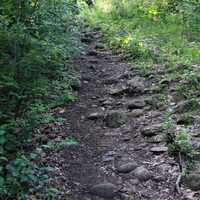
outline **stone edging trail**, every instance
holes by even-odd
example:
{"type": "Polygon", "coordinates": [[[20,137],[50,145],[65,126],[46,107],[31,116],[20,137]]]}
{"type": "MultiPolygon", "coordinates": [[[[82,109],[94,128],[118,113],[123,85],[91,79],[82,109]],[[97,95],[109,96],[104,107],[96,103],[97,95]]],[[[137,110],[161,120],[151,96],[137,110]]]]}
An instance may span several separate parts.
{"type": "Polygon", "coordinates": [[[131,69],[124,59],[122,55],[113,55],[112,51],[104,48],[99,42],[101,39],[101,32],[94,31],[87,34],[84,39],[85,42],[89,42],[88,51],[84,54],[74,60],[74,65],[81,75],[81,86],[78,92],[78,97],[76,101],[66,106],[64,112],[58,114],[66,119],[65,125],[62,130],[66,136],[69,135],[73,137],[78,141],[78,145],[71,145],[67,146],[61,151],[53,151],[49,154],[47,159],[50,164],[56,167],[57,171],[53,173],[52,185],[56,185],[63,191],[60,195],[58,199],[66,200],[99,200],[103,199],[126,200],[177,200],[190,199],[187,194],[178,194],[175,188],[177,179],[180,173],[179,167],[174,158],[169,155],[168,150],[164,136],[162,132],[162,124],[166,110],[166,107],[152,108],[145,99],[153,94],[150,89],[151,80],[146,79],[140,71],[131,69]],[[95,38],[93,42],[89,41],[91,37],[95,38]]]}

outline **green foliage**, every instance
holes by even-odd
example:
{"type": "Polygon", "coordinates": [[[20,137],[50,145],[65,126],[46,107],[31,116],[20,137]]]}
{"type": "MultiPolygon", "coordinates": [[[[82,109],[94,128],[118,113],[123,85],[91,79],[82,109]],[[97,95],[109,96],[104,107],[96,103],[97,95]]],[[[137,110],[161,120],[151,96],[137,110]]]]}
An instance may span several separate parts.
{"type": "Polygon", "coordinates": [[[170,150],[175,153],[179,153],[180,152],[182,154],[190,157],[192,154],[192,150],[193,150],[192,146],[189,142],[189,136],[187,132],[183,131],[179,133],[178,133],[175,138],[174,142],[169,145],[170,150]]]}
{"type": "Polygon", "coordinates": [[[106,42],[116,50],[127,54],[134,63],[134,65],[150,70],[152,65],[157,63],[162,64],[166,63],[170,66],[175,66],[178,62],[187,65],[192,65],[200,63],[199,51],[200,47],[199,39],[200,33],[199,29],[200,25],[199,14],[199,0],[195,0],[191,1],[185,0],[180,1],[176,0],[164,0],[160,1],[140,0],[135,1],[125,0],[121,1],[113,0],[96,0],[95,6],[89,13],[84,13],[89,24],[95,26],[100,26],[105,34],[106,42]],[[137,63],[144,63],[141,65],[137,63]]]}
{"type": "Polygon", "coordinates": [[[76,145],[78,145],[78,143],[74,138],[68,137],[67,138],[60,140],[62,141],[57,142],[53,141],[49,141],[48,144],[44,145],[41,146],[46,150],[52,149],[57,150],[63,149],[65,146],[76,145]]]}
{"type": "Polygon", "coordinates": [[[74,72],[70,62],[70,59],[79,52],[80,43],[79,40],[79,26],[76,15],[78,10],[76,1],[72,0],[46,0],[42,1],[32,0],[23,1],[3,0],[0,3],[0,100],[0,191],[1,195],[0,199],[14,198],[21,199],[27,199],[26,194],[37,185],[38,177],[35,172],[39,173],[39,168],[31,163],[30,155],[34,147],[31,143],[33,130],[41,124],[51,122],[55,119],[47,112],[49,108],[74,100],[74,96],[72,92],[72,85],[78,81],[78,76],[74,72]]]}

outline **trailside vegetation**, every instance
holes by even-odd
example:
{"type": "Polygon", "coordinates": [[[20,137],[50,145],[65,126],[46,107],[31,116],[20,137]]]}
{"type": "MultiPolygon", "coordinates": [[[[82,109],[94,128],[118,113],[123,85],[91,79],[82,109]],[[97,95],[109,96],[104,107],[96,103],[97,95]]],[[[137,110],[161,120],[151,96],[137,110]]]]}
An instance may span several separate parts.
{"type": "MultiPolygon", "coordinates": [[[[44,186],[47,182],[48,177],[45,176],[45,170],[49,170],[43,166],[39,166],[35,163],[31,162],[38,156],[34,152],[34,144],[32,141],[35,133],[33,130],[40,125],[55,120],[52,115],[46,111],[51,108],[74,99],[72,91],[72,86],[78,82],[78,78],[72,67],[70,62],[71,58],[79,52],[80,45],[79,36],[79,23],[77,18],[78,10],[77,2],[73,0],[1,0],[0,5],[0,106],[0,199],[28,199],[27,194],[33,194],[38,190],[43,190],[43,193],[48,197],[48,192],[44,186]]],[[[46,199],[45,195],[43,199],[46,199]]]]}

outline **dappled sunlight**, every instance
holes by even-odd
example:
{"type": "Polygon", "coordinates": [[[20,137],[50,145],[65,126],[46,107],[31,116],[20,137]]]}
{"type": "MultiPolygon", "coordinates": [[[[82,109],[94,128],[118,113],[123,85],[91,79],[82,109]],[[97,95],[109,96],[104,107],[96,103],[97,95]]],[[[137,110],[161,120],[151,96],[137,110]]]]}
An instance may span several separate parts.
{"type": "Polygon", "coordinates": [[[131,44],[129,43],[131,43],[133,39],[131,35],[132,34],[129,34],[122,39],[122,44],[123,46],[127,46],[131,44]]]}
{"type": "Polygon", "coordinates": [[[104,12],[110,12],[111,11],[113,6],[112,1],[106,0],[100,0],[102,1],[97,1],[95,2],[95,6],[98,10],[99,9],[104,12]]]}
{"type": "Polygon", "coordinates": [[[150,16],[154,16],[158,15],[159,12],[158,11],[156,8],[150,8],[148,11],[148,12],[150,16]]]}

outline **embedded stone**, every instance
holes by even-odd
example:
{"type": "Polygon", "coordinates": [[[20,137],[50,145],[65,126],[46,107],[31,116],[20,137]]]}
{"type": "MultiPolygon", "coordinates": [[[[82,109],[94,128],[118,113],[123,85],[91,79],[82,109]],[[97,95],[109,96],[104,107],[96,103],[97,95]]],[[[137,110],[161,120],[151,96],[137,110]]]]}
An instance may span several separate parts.
{"type": "Polygon", "coordinates": [[[164,146],[157,146],[159,147],[154,147],[149,150],[152,152],[158,154],[163,153],[168,151],[168,148],[164,146]]]}
{"type": "Polygon", "coordinates": [[[113,112],[108,113],[105,119],[106,125],[111,128],[117,128],[126,123],[127,119],[127,115],[123,112],[117,111],[111,111],[113,112]]]}
{"type": "Polygon", "coordinates": [[[95,185],[90,189],[90,193],[97,196],[104,198],[113,198],[116,194],[118,190],[116,186],[114,184],[110,183],[102,183],[95,185]]]}
{"type": "Polygon", "coordinates": [[[150,174],[149,170],[148,170],[143,166],[139,166],[141,167],[137,167],[133,172],[134,176],[140,180],[141,181],[146,181],[150,179],[151,177],[151,172],[150,174]]]}
{"type": "Polygon", "coordinates": [[[146,127],[144,127],[144,128],[141,132],[142,135],[148,137],[154,136],[160,134],[158,133],[162,131],[162,127],[161,124],[153,124],[155,125],[150,125],[146,127]]]}
{"type": "Polygon", "coordinates": [[[128,109],[132,109],[130,110],[135,109],[139,109],[144,107],[145,105],[145,101],[142,99],[135,99],[137,100],[133,100],[129,102],[128,103],[127,105],[128,109]]]}
{"type": "Polygon", "coordinates": [[[138,165],[136,162],[130,162],[125,164],[124,164],[118,167],[117,170],[118,172],[123,173],[128,173],[132,171],[139,166],[138,165]]]}

